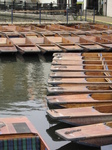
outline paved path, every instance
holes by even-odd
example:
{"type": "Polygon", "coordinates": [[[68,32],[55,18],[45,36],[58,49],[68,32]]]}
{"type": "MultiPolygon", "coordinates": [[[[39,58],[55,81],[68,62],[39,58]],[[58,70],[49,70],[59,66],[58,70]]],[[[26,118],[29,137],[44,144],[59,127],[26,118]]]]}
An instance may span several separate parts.
{"type": "MultiPolygon", "coordinates": [[[[96,23],[100,23],[112,25],[112,17],[100,16],[95,16],[95,21],[96,23]]],[[[87,20],[89,21],[93,21],[93,16],[87,16],[87,20]]],[[[83,19],[85,18],[84,16],[83,19]]]]}

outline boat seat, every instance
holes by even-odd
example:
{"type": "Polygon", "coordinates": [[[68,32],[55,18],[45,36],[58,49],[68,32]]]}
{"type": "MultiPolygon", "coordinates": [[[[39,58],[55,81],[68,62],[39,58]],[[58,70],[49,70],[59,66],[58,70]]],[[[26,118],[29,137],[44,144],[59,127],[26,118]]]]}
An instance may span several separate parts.
{"type": "Polygon", "coordinates": [[[15,139],[17,138],[11,139],[0,140],[0,150],[4,150],[8,149],[13,150],[21,150],[19,149],[24,150],[28,149],[31,150],[40,150],[41,149],[40,146],[40,140],[39,136],[35,136],[37,137],[22,138],[19,138],[15,139]]]}

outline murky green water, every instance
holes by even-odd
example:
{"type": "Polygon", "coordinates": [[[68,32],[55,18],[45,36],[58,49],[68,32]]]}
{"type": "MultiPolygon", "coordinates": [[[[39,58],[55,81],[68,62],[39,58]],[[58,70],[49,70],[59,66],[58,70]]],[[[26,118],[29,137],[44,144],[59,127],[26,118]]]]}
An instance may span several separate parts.
{"type": "Polygon", "coordinates": [[[51,56],[47,56],[39,55],[22,57],[21,55],[16,55],[18,56],[1,56],[0,59],[0,117],[7,117],[24,115],[28,117],[28,118],[33,124],[36,128],[43,138],[47,143],[51,150],[100,150],[97,148],[92,148],[68,142],[61,139],[55,135],[55,130],[67,127],[67,125],[59,123],[59,124],[56,123],[48,119],[46,115],[46,110],[48,109],[45,98],[47,93],[46,89],[47,85],[48,74],[50,73],[50,67],[52,58],[51,56]]]}

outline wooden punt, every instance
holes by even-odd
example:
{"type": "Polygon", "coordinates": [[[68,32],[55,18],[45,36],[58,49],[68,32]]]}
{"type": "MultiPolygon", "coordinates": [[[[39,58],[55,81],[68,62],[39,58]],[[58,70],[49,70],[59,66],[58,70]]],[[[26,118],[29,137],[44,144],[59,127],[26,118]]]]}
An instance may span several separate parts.
{"type": "Polygon", "coordinates": [[[25,37],[20,37],[16,38],[10,38],[13,43],[17,48],[20,53],[22,54],[29,53],[36,53],[40,52],[40,49],[27,38],[25,37]]]}
{"type": "Polygon", "coordinates": [[[48,84],[54,85],[58,85],[62,84],[60,85],[64,84],[68,84],[68,87],[70,85],[74,85],[75,87],[76,83],[78,85],[91,85],[89,84],[93,85],[97,85],[95,84],[100,85],[112,85],[112,78],[108,78],[108,76],[104,78],[49,78],[48,80],[48,84]]]}
{"type": "MultiPolygon", "coordinates": [[[[76,127],[61,129],[56,130],[56,134],[62,138],[66,140],[76,142],[80,144],[87,145],[91,146],[98,147],[106,145],[112,144],[112,122],[104,122],[106,123],[101,123],[97,124],[89,125],[84,126],[76,127]]],[[[108,146],[107,150],[109,148],[108,146]]]]}
{"type": "Polygon", "coordinates": [[[80,24],[81,25],[77,24],[79,25],[75,25],[75,27],[76,29],[84,31],[92,34],[95,33],[100,33],[105,32],[106,29],[104,28],[93,26],[88,25],[84,25],[84,26],[80,24]]]}
{"type": "Polygon", "coordinates": [[[51,42],[45,37],[43,37],[35,33],[33,34],[26,34],[26,36],[33,44],[37,45],[37,46],[41,51],[45,53],[46,52],[59,52],[60,51],[61,52],[62,51],[58,46],[51,42]]]}
{"type": "Polygon", "coordinates": [[[10,149],[10,150],[15,149],[28,149],[45,150],[43,149],[49,150],[48,146],[47,145],[39,134],[35,128],[32,124],[26,117],[22,116],[22,117],[5,118],[0,118],[0,129],[1,133],[0,136],[0,148],[1,150],[10,149]]]}
{"type": "MultiPolygon", "coordinates": [[[[101,47],[102,45],[105,49],[110,50],[112,49],[112,41],[103,37],[102,39],[101,35],[99,38],[99,36],[95,36],[89,35],[91,36],[85,35],[87,36],[83,36],[83,38],[87,39],[92,42],[92,41],[100,45],[101,47]]],[[[106,35],[105,37],[107,37],[106,35]]]]}
{"type": "Polygon", "coordinates": [[[83,48],[82,48],[76,44],[75,44],[68,40],[62,37],[47,37],[47,39],[53,43],[54,43],[62,49],[62,50],[67,51],[83,51],[83,48]]]}
{"type": "Polygon", "coordinates": [[[71,71],[80,72],[85,71],[83,72],[88,71],[88,72],[91,71],[91,72],[95,71],[93,72],[97,71],[98,72],[102,71],[109,72],[107,71],[112,72],[112,65],[87,65],[83,66],[81,65],[77,66],[73,66],[61,65],[52,65],[50,69],[52,71],[71,71]]]}
{"type": "Polygon", "coordinates": [[[96,52],[92,53],[85,52],[83,53],[54,53],[53,56],[60,56],[61,57],[66,56],[71,57],[71,56],[75,57],[73,56],[77,57],[75,56],[88,57],[112,57],[112,53],[111,52],[107,53],[108,52],[98,53],[99,52],[94,53],[96,52]]]}
{"type": "Polygon", "coordinates": [[[65,71],[64,72],[58,71],[60,72],[50,72],[50,75],[49,76],[53,78],[106,78],[104,77],[108,76],[108,78],[112,78],[112,72],[102,72],[104,71],[101,72],[96,72],[98,71],[93,72],[95,71],[91,72],[93,71],[89,72],[88,71],[82,72],[77,72],[67,71],[69,72],[65,71]]]}
{"type": "Polygon", "coordinates": [[[105,31],[107,29],[102,26],[93,25],[89,25],[89,27],[92,31],[94,29],[100,31],[105,31]]]}
{"type": "Polygon", "coordinates": [[[3,53],[13,53],[17,52],[17,50],[15,46],[10,39],[8,39],[5,35],[1,33],[0,36],[0,52],[3,53]]]}
{"type": "Polygon", "coordinates": [[[66,37],[67,35],[67,37],[72,35],[73,34],[67,31],[52,31],[55,33],[63,37],[66,37]]]}
{"type": "Polygon", "coordinates": [[[28,32],[29,30],[29,29],[24,27],[13,25],[8,26],[10,25],[4,25],[3,28],[8,29],[6,30],[11,31],[24,32],[28,32]]]}
{"type": "Polygon", "coordinates": [[[4,27],[0,25],[0,32],[14,32],[12,30],[4,28],[4,27]]]}
{"type": "Polygon", "coordinates": [[[96,65],[102,65],[103,64],[112,65],[112,61],[110,60],[76,60],[78,61],[72,60],[67,60],[69,61],[65,60],[53,60],[52,63],[52,65],[68,65],[72,66],[83,65],[93,65],[91,64],[96,65]]]}
{"type": "Polygon", "coordinates": [[[58,108],[73,108],[84,107],[93,106],[108,105],[112,104],[112,94],[110,93],[94,93],[92,94],[79,94],[65,95],[51,96],[47,96],[46,98],[47,102],[49,105],[50,106],[58,108]]]}
{"type": "Polygon", "coordinates": [[[81,94],[96,93],[111,93],[112,91],[112,86],[110,85],[96,85],[98,84],[94,85],[89,84],[91,85],[82,85],[66,84],[61,84],[57,86],[55,85],[56,86],[51,86],[47,87],[47,90],[49,94],[79,94],[83,93],[81,94]]]}
{"type": "Polygon", "coordinates": [[[79,54],[75,53],[54,53],[53,56],[53,61],[60,61],[58,60],[65,61],[77,61],[75,60],[80,61],[100,61],[104,62],[105,60],[105,62],[109,60],[109,62],[112,58],[112,53],[77,53],[79,54]]]}
{"type": "Polygon", "coordinates": [[[55,109],[47,110],[47,113],[52,119],[57,120],[61,122],[67,123],[73,125],[87,125],[92,124],[105,122],[110,121],[112,120],[112,105],[105,105],[105,106],[83,107],[75,108],[59,109],[55,109]]]}
{"type": "Polygon", "coordinates": [[[112,34],[106,34],[108,35],[104,34],[100,36],[101,38],[108,39],[110,41],[112,41],[112,34]]]}
{"type": "Polygon", "coordinates": [[[74,31],[76,29],[72,28],[62,25],[56,24],[52,24],[51,27],[55,27],[53,28],[58,29],[66,31],[74,31]]]}
{"type": "Polygon", "coordinates": [[[64,57],[60,56],[57,56],[52,59],[57,61],[60,60],[67,60],[65,61],[72,60],[78,61],[81,60],[97,60],[95,61],[102,60],[103,61],[104,59],[105,61],[110,60],[111,62],[112,58],[111,56],[99,57],[87,57],[77,56],[79,57],[75,56],[77,57],[71,56],[62,56],[64,57]]]}
{"type": "Polygon", "coordinates": [[[12,38],[16,38],[23,37],[23,35],[21,33],[17,32],[3,32],[3,33],[7,38],[11,39],[12,38]]]}
{"type": "Polygon", "coordinates": [[[52,31],[63,31],[61,29],[57,28],[53,27],[55,26],[50,25],[46,25],[46,29],[52,31]]]}
{"type": "Polygon", "coordinates": [[[93,24],[95,25],[90,24],[90,27],[94,28],[95,27],[106,29],[112,29],[112,27],[110,25],[98,24],[93,24]]]}
{"type": "Polygon", "coordinates": [[[63,31],[64,33],[64,31],[67,32],[68,32],[79,35],[82,34],[86,34],[85,31],[82,31],[78,29],[65,26],[57,24],[53,24],[52,27],[55,28],[56,31],[57,29],[62,31],[58,31],[60,32],[63,31]]]}
{"type": "Polygon", "coordinates": [[[100,46],[99,43],[95,43],[93,39],[93,42],[91,39],[91,42],[89,38],[82,38],[87,36],[80,37],[76,36],[71,36],[73,37],[65,37],[65,38],[73,43],[77,44],[83,48],[84,50],[91,51],[104,51],[105,50],[103,46],[102,48],[101,44],[100,46]]]}

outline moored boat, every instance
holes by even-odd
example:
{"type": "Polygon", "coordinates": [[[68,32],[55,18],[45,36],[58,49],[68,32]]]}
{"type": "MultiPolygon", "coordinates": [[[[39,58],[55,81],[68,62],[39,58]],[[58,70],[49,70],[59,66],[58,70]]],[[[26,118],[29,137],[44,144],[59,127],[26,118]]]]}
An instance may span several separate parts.
{"type": "Polygon", "coordinates": [[[14,149],[30,149],[41,150],[45,150],[43,149],[49,150],[48,146],[47,145],[44,141],[42,137],[40,136],[38,132],[32,124],[26,117],[22,116],[22,117],[5,118],[0,118],[0,128],[1,132],[0,137],[0,149],[3,150],[8,149],[10,148],[11,150],[14,149]]]}
{"type": "Polygon", "coordinates": [[[49,105],[50,106],[58,108],[74,108],[81,107],[96,106],[103,105],[103,106],[105,105],[112,104],[112,94],[110,93],[95,93],[91,94],[79,94],[65,95],[61,95],[47,96],[46,98],[49,105]]]}
{"type": "Polygon", "coordinates": [[[98,44],[100,43],[95,43],[95,42],[91,40],[91,42],[89,38],[83,38],[87,36],[78,37],[80,36],[72,36],[70,37],[65,37],[65,38],[73,43],[77,44],[87,51],[104,51],[105,50],[103,46],[101,45],[98,44]]]}
{"type": "Polygon", "coordinates": [[[71,85],[75,85],[73,86],[78,85],[91,85],[89,84],[93,85],[97,85],[95,84],[100,85],[112,85],[112,78],[108,78],[108,76],[104,77],[106,78],[49,78],[48,80],[48,84],[55,85],[65,84],[68,85],[66,84],[71,85]]]}
{"type": "Polygon", "coordinates": [[[66,84],[61,84],[57,86],[51,86],[47,87],[48,92],[51,94],[66,94],[64,95],[69,94],[84,94],[82,93],[86,94],[87,92],[87,94],[92,93],[111,93],[112,91],[112,86],[110,85],[96,85],[98,84],[94,85],[89,84],[91,85],[82,85],[66,84]]]}
{"type": "Polygon", "coordinates": [[[20,53],[22,54],[29,53],[36,53],[40,52],[40,49],[27,38],[25,37],[20,37],[16,38],[10,38],[13,43],[17,48],[20,53]]]}
{"type": "Polygon", "coordinates": [[[63,65],[52,65],[51,67],[51,71],[71,71],[80,72],[85,71],[83,72],[87,71],[90,72],[88,71],[93,72],[93,71],[96,72],[94,71],[98,72],[103,71],[108,72],[112,72],[112,65],[106,65],[108,64],[100,65],[95,65],[89,64],[91,65],[86,65],[82,66],[82,65],[77,66],[79,65],[75,66],[63,65]]]}
{"type": "Polygon", "coordinates": [[[5,36],[6,35],[1,34],[0,37],[0,52],[3,53],[16,53],[17,51],[17,49],[10,39],[5,36]]]}
{"type": "Polygon", "coordinates": [[[40,35],[35,33],[33,33],[27,34],[29,33],[25,34],[28,39],[34,44],[37,45],[37,46],[41,51],[45,53],[46,52],[57,52],[62,51],[56,44],[51,42],[44,36],[44,37],[40,35]]]}
{"type": "Polygon", "coordinates": [[[83,48],[82,48],[76,44],[72,42],[71,41],[66,39],[66,38],[59,36],[60,37],[56,36],[58,37],[47,37],[47,39],[53,43],[54,43],[58,46],[65,51],[83,51],[83,48]]]}
{"type": "Polygon", "coordinates": [[[110,72],[105,72],[101,71],[103,72],[96,72],[98,71],[93,72],[95,71],[90,72],[86,71],[85,72],[81,71],[83,72],[79,72],[67,71],[69,72],[65,71],[63,72],[59,71],[57,72],[50,72],[50,75],[49,76],[53,78],[87,78],[85,77],[90,78],[106,78],[104,77],[108,76],[108,78],[112,78],[112,73],[110,72]]]}
{"type": "Polygon", "coordinates": [[[52,119],[57,120],[61,122],[67,123],[73,125],[87,125],[92,124],[105,122],[110,121],[112,120],[112,108],[111,110],[112,105],[108,104],[110,105],[103,106],[99,106],[83,107],[75,108],[59,109],[55,109],[47,110],[47,113],[52,119]]]}
{"type": "Polygon", "coordinates": [[[56,130],[56,134],[62,138],[66,140],[76,142],[80,144],[92,146],[99,147],[105,145],[107,145],[112,144],[112,122],[104,122],[106,123],[101,123],[97,124],[89,125],[77,127],[68,128],[56,130]]]}
{"type": "Polygon", "coordinates": [[[92,41],[96,43],[97,44],[98,44],[103,47],[107,50],[110,50],[108,51],[112,50],[112,42],[109,37],[109,39],[106,39],[107,36],[106,35],[104,39],[104,35],[102,39],[101,35],[99,38],[99,36],[95,36],[89,35],[91,36],[86,35],[86,37],[84,34],[83,38],[87,39],[92,42],[92,41]]]}

